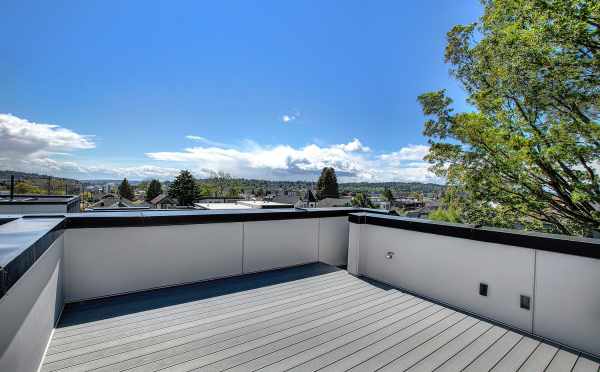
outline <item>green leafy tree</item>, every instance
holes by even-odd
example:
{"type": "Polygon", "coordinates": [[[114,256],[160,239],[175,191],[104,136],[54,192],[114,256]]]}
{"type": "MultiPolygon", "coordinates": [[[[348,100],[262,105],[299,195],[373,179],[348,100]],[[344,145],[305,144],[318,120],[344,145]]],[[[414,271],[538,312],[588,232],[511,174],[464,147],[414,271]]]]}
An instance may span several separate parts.
{"type": "Polygon", "coordinates": [[[261,198],[265,196],[265,190],[262,188],[257,188],[259,189],[255,190],[254,194],[257,198],[261,198]]]}
{"type": "Polygon", "coordinates": [[[149,182],[147,189],[145,197],[146,201],[149,201],[153,199],[162,194],[163,190],[161,184],[158,180],[154,179],[149,182]]]}
{"type": "Polygon", "coordinates": [[[17,181],[15,184],[15,194],[33,195],[33,194],[37,195],[46,193],[45,190],[26,181],[17,181]]]}
{"type": "Polygon", "coordinates": [[[203,183],[198,184],[197,188],[198,190],[199,196],[214,196],[216,192],[214,186],[211,184],[205,182],[201,182],[203,183]]]}
{"type": "Polygon", "coordinates": [[[243,191],[242,190],[238,184],[234,182],[232,182],[229,187],[226,194],[227,197],[237,198],[243,191]]]}
{"type": "Polygon", "coordinates": [[[339,188],[336,175],[334,168],[330,167],[325,167],[322,171],[317,183],[316,193],[317,199],[332,198],[339,198],[339,188]]]}
{"type": "Polygon", "coordinates": [[[445,177],[450,188],[460,190],[463,218],[470,223],[512,227],[519,225],[532,229],[586,235],[600,226],[600,180],[597,165],[600,158],[600,59],[600,2],[589,0],[483,0],[484,14],[477,23],[456,26],[449,32],[445,56],[451,66],[451,74],[465,87],[469,102],[476,110],[469,112],[455,113],[444,90],[423,94],[418,98],[429,120],[425,123],[424,134],[430,138],[430,151],[426,158],[432,165],[431,169],[439,176],[445,177]]]}
{"type": "Polygon", "coordinates": [[[457,223],[461,223],[463,222],[462,218],[462,214],[460,209],[454,206],[446,207],[445,208],[441,207],[433,211],[428,214],[428,218],[432,220],[448,222],[457,223]]]}
{"type": "Polygon", "coordinates": [[[193,205],[193,203],[198,197],[199,192],[194,179],[190,171],[184,170],[183,169],[180,173],[170,185],[168,192],[168,196],[174,198],[178,200],[178,204],[182,206],[188,206],[193,205]]]}
{"type": "Polygon", "coordinates": [[[230,174],[221,171],[219,172],[213,172],[210,177],[208,182],[213,186],[214,194],[215,197],[222,197],[226,196],[226,190],[233,184],[233,180],[230,174]]]}
{"type": "Polygon", "coordinates": [[[122,182],[120,184],[118,188],[118,193],[120,197],[130,200],[132,200],[135,198],[132,186],[130,184],[127,179],[128,178],[124,178],[122,182]]]}
{"type": "Polygon", "coordinates": [[[387,188],[385,188],[382,194],[382,197],[386,200],[391,203],[394,199],[394,196],[391,190],[387,188]]]}
{"type": "Polygon", "coordinates": [[[367,197],[365,193],[361,192],[359,192],[352,198],[351,202],[354,207],[365,208],[374,208],[374,206],[370,199],[367,197]]]}

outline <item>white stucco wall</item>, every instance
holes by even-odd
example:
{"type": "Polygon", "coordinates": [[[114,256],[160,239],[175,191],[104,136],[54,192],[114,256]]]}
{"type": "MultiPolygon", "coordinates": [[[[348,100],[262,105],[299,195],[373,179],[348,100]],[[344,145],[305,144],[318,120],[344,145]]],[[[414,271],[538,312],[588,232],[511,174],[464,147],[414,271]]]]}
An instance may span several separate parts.
{"type": "Polygon", "coordinates": [[[347,216],[316,219],[301,219],[164,226],[68,229],[65,233],[65,295],[68,302],[200,281],[321,261],[330,264],[343,264],[347,261],[348,229],[347,216]]]}
{"type": "Polygon", "coordinates": [[[534,327],[535,333],[587,352],[600,356],[600,260],[544,251],[537,251],[535,287],[535,305],[534,327]]]}
{"type": "Polygon", "coordinates": [[[65,295],[68,302],[193,282],[242,274],[242,223],[213,223],[208,224],[161,226],[109,228],[70,229],[65,232],[65,249],[66,271],[65,295]]]}
{"type": "Polygon", "coordinates": [[[55,324],[63,307],[63,295],[62,291],[63,277],[63,238],[61,237],[54,242],[34,264],[8,291],[0,300],[0,371],[21,372],[29,372],[36,371],[41,361],[55,324]]]}
{"type": "Polygon", "coordinates": [[[319,219],[296,219],[269,221],[244,222],[244,272],[249,273],[309,263],[318,261],[318,229],[319,219]]]}
{"type": "Polygon", "coordinates": [[[369,225],[362,225],[359,254],[359,272],[364,275],[451,305],[479,315],[493,319],[526,331],[532,332],[533,311],[520,309],[520,295],[533,296],[534,261],[534,250],[413,231],[369,225]],[[487,297],[479,295],[479,283],[486,283],[489,287],[487,297]],[[386,259],[387,252],[394,252],[393,259],[386,259]]]}
{"type": "Polygon", "coordinates": [[[372,225],[350,223],[348,269],[351,273],[363,275],[482,316],[600,357],[600,292],[597,287],[600,282],[600,260],[540,250],[471,240],[372,225]],[[520,295],[531,296],[531,310],[520,309],[520,295]],[[479,282],[488,284],[488,297],[481,296],[478,292],[479,282]],[[388,252],[394,252],[393,259],[385,258],[388,252]]]}
{"type": "Polygon", "coordinates": [[[340,217],[319,218],[319,240],[318,247],[319,261],[325,263],[336,266],[347,264],[348,257],[349,231],[349,226],[348,217],[344,216],[340,217]]]}
{"type": "Polygon", "coordinates": [[[359,267],[360,259],[360,252],[361,224],[349,223],[349,237],[348,256],[347,271],[351,274],[356,275],[360,275],[364,270],[359,267]]]}

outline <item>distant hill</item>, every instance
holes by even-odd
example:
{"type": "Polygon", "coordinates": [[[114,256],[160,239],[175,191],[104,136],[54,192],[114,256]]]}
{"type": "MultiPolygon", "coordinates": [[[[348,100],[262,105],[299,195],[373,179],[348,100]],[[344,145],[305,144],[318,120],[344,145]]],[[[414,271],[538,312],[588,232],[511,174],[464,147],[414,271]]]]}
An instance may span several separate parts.
{"type": "MultiPolygon", "coordinates": [[[[406,194],[414,192],[420,192],[424,194],[438,194],[447,188],[443,185],[429,183],[407,182],[354,182],[352,183],[339,183],[339,188],[340,192],[382,192],[387,188],[395,193],[406,194]]],[[[239,187],[247,191],[259,189],[268,190],[280,189],[287,190],[294,190],[311,188],[315,188],[316,182],[302,181],[275,181],[252,179],[232,179],[231,181],[237,183],[239,187]]],[[[209,182],[211,181],[202,179],[198,182],[209,182]]]]}
{"type": "MultiPolygon", "coordinates": [[[[445,186],[431,183],[405,182],[354,182],[350,183],[339,183],[340,192],[382,192],[387,188],[396,193],[405,193],[420,192],[424,194],[437,194],[445,190],[445,186]]],[[[254,179],[232,179],[228,182],[234,182],[241,188],[247,191],[260,189],[267,190],[283,189],[284,190],[295,190],[311,188],[315,188],[316,182],[304,181],[278,181],[254,179]]],[[[15,179],[27,181],[41,188],[47,188],[48,179],[49,175],[43,175],[23,172],[4,170],[0,170],[0,188],[6,188],[10,179],[10,175],[15,175],[15,179]]],[[[100,185],[110,183],[119,184],[123,179],[107,179],[79,180],[67,178],[55,177],[51,177],[52,188],[60,189],[66,183],[70,189],[73,188],[78,190],[80,185],[100,185]]],[[[131,185],[137,185],[145,181],[136,181],[130,180],[131,185]]],[[[210,182],[210,180],[200,179],[199,182],[210,182]]]]}
{"type": "Polygon", "coordinates": [[[0,191],[5,192],[10,189],[10,182],[11,176],[15,176],[16,188],[16,193],[31,194],[50,194],[54,195],[75,194],[79,193],[81,184],[78,180],[69,178],[64,178],[17,171],[4,170],[0,170],[0,191]]]}
{"type": "Polygon", "coordinates": [[[32,173],[23,172],[7,170],[0,170],[0,180],[10,180],[11,175],[14,175],[16,180],[33,180],[42,179],[47,180],[50,176],[54,180],[60,180],[72,183],[79,183],[79,181],[75,179],[57,177],[32,173]]]}

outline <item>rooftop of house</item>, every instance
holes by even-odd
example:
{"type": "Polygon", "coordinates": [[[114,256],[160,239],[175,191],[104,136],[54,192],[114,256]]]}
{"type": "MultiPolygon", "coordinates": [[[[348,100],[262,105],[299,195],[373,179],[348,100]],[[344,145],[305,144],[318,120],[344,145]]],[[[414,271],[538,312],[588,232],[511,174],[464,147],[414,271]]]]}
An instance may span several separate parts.
{"type": "Polygon", "coordinates": [[[151,200],[149,203],[153,205],[160,204],[158,203],[163,203],[176,204],[176,201],[171,198],[166,194],[160,194],[151,200]]]}
{"type": "Polygon", "coordinates": [[[252,207],[245,205],[237,203],[194,203],[194,207],[198,209],[207,210],[228,210],[247,209],[251,209],[252,207]]]}
{"type": "Polygon", "coordinates": [[[15,195],[11,198],[9,194],[4,193],[0,195],[0,204],[67,204],[74,203],[79,201],[79,195],[15,195]]]}
{"type": "Polygon", "coordinates": [[[454,371],[463,370],[598,371],[600,352],[600,300],[596,292],[600,275],[600,240],[430,221],[389,216],[380,211],[352,208],[259,209],[250,208],[237,210],[142,211],[0,216],[0,341],[0,371],[65,371],[174,370],[367,371],[371,370],[454,371]]]}
{"type": "Polygon", "coordinates": [[[194,203],[194,205],[197,209],[208,210],[229,210],[250,209],[254,208],[259,209],[268,209],[291,208],[295,207],[291,204],[288,204],[276,202],[269,201],[255,200],[240,200],[233,203],[222,202],[204,203],[194,203]]]}
{"type": "Polygon", "coordinates": [[[318,201],[313,192],[310,189],[306,191],[302,200],[306,202],[312,203],[316,203],[318,201]]]}

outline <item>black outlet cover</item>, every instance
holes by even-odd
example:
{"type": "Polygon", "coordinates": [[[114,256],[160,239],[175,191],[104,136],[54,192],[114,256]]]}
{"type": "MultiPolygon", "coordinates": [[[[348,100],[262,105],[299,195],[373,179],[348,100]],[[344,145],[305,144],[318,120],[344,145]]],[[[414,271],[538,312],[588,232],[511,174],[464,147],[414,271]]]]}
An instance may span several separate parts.
{"type": "Polygon", "coordinates": [[[523,309],[530,310],[530,304],[531,300],[529,296],[521,295],[520,298],[520,307],[523,309]]]}
{"type": "Polygon", "coordinates": [[[482,296],[487,296],[488,294],[488,285],[484,283],[480,283],[479,286],[479,294],[482,296]]]}

